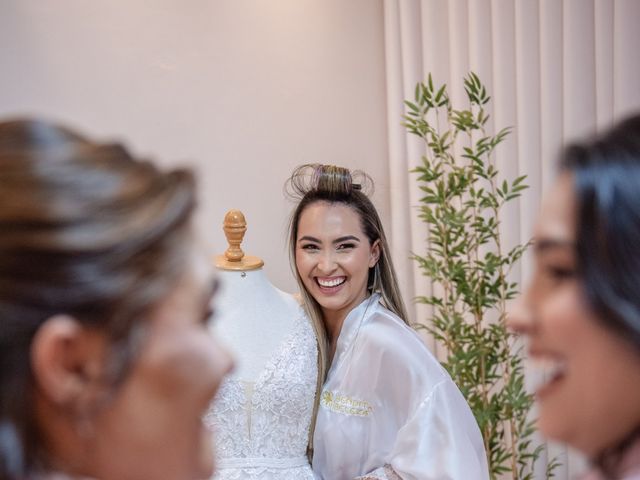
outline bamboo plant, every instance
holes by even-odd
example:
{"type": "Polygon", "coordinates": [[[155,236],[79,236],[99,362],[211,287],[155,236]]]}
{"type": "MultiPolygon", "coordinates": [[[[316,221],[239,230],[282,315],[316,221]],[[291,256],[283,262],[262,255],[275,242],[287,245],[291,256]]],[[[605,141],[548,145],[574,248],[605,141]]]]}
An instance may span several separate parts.
{"type": "MultiPolygon", "coordinates": [[[[453,108],[446,85],[435,87],[430,74],[426,82],[417,84],[413,101],[407,101],[403,124],[409,132],[424,140],[425,152],[418,167],[414,169],[422,196],[419,206],[419,217],[427,224],[428,246],[424,254],[413,255],[421,270],[432,282],[432,293],[417,297],[418,302],[431,306],[432,316],[423,326],[444,348],[446,358],[442,362],[468,401],[482,433],[492,479],[505,478],[524,480],[533,478],[533,465],[542,452],[543,446],[533,444],[534,425],[530,414],[534,398],[525,389],[522,353],[505,325],[506,303],[518,293],[518,284],[512,280],[512,271],[528,247],[528,242],[507,248],[501,234],[501,212],[505,205],[517,199],[526,188],[524,175],[509,181],[496,168],[494,152],[510,133],[511,128],[503,128],[493,135],[489,133],[487,107],[490,97],[477,75],[471,73],[463,79],[468,105],[463,109],[453,108]]],[[[556,462],[552,460],[546,470],[546,478],[552,478],[556,462]]]]}

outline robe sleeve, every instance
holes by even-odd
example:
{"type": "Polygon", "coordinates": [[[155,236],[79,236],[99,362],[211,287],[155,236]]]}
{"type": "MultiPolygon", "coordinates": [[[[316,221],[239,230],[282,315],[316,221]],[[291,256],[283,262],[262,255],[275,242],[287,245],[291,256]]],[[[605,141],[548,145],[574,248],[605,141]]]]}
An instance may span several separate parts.
{"type": "MultiPolygon", "coordinates": [[[[481,435],[476,422],[463,396],[450,378],[446,378],[437,383],[398,432],[394,446],[387,463],[392,467],[394,473],[403,480],[489,480],[488,467],[481,435]]],[[[371,477],[375,478],[390,478],[388,477],[371,477]]]]}

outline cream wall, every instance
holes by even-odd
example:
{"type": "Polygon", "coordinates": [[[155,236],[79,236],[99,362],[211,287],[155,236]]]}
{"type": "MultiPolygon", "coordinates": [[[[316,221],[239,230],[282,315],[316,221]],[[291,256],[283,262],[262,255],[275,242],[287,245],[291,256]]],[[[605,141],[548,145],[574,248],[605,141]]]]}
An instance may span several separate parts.
{"type": "Polygon", "coordinates": [[[100,138],[122,139],[138,153],[148,155],[170,166],[188,161],[198,171],[201,190],[201,208],[196,219],[210,254],[222,253],[227,246],[220,226],[225,212],[231,208],[243,209],[249,223],[244,250],[265,260],[267,274],[282,290],[295,290],[285,249],[286,225],[291,204],[285,200],[281,189],[292,168],[301,163],[324,162],[365,169],[378,184],[374,200],[388,224],[388,199],[383,12],[380,0],[147,0],[92,1],[78,0],[3,0],[0,6],[0,116],[26,114],[61,120],[100,138]]]}

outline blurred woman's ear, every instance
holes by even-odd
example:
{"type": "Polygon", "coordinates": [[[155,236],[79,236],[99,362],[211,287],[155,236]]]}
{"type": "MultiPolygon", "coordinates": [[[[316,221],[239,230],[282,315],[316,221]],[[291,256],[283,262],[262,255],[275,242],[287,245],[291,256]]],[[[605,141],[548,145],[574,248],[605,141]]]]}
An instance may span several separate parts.
{"type": "Polygon", "coordinates": [[[99,331],[83,326],[70,315],[56,315],[46,320],[38,330],[31,346],[31,360],[36,390],[50,402],[64,409],[76,410],[91,399],[95,399],[104,386],[104,375],[107,346],[106,336],[99,331]]]}

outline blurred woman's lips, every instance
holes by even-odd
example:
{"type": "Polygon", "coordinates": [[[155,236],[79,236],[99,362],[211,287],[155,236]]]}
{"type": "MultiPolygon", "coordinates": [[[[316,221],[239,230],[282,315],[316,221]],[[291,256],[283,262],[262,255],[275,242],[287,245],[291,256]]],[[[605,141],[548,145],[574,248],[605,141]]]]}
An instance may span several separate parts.
{"type": "Polygon", "coordinates": [[[529,353],[528,363],[533,381],[532,388],[538,398],[542,399],[552,392],[565,377],[568,369],[568,363],[566,359],[559,355],[554,353],[533,351],[529,353]]]}

